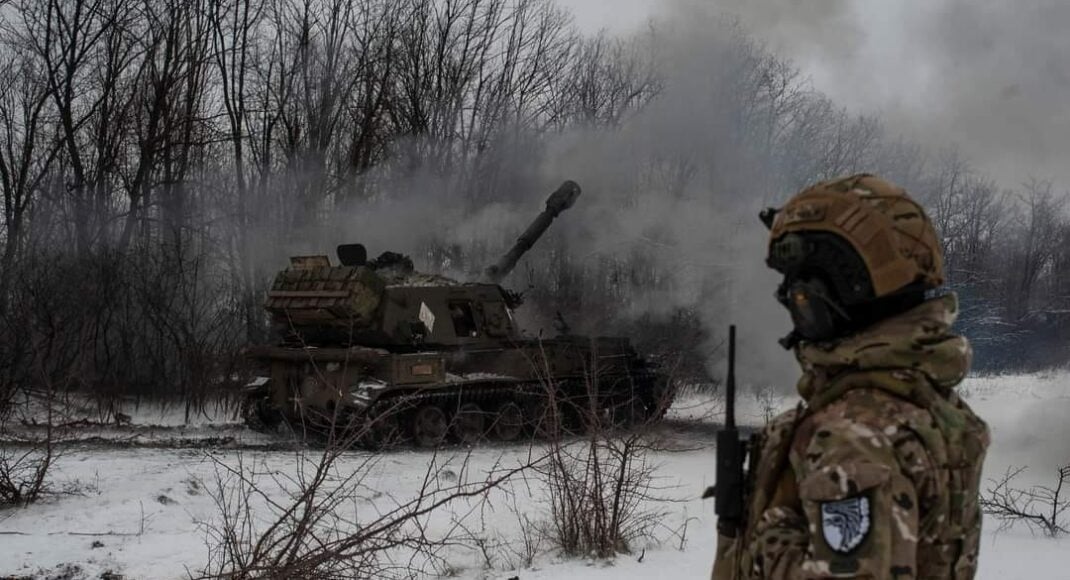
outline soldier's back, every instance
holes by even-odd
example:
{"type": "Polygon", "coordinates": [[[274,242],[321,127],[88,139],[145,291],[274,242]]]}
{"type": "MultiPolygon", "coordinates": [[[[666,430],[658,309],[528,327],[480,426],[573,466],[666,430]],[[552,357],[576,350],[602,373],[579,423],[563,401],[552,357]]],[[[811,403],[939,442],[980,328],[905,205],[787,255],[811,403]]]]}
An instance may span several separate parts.
{"type": "Polygon", "coordinates": [[[794,434],[790,459],[798,484],[801,506],[813,532],[813,559],[805,564],[812,574],[869,573],[878,578],[972,578],[975,570],[980,527],[980,513],[976,500],[982,463],[988,440],[987,428],[953,392],[940,393],[923,378],[910,373],[891,371],[860,379],[858,387],[842,389],[842,393],[805,414],[794,434]]]}

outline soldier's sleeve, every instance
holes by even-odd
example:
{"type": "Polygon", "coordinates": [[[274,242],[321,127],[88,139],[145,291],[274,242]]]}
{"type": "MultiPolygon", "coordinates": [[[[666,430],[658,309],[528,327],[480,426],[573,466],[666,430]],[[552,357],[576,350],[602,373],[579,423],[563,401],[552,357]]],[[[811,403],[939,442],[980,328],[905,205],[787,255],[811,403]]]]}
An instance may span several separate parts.
{"type": "Polygon", "coordinates": [[[897,427],[840,415],[832,419],[826,418],[818,424],[796,468],[801,514],[785,508],[772,508],[756,523],[755,562],[761,562],[761,578],[863,578],[876,580],[913,578],[915,573],[919,504],[915,478],[903,468],[897,448],[918,446],[910,433],[897,427]]]}

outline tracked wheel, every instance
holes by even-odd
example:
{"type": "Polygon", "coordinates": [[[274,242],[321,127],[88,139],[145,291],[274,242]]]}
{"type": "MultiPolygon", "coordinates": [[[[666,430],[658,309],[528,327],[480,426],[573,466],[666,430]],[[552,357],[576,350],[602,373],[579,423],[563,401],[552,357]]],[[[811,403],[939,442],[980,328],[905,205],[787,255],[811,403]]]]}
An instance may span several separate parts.
{"type": "Polygon", "coordinates": [[[426,405],[416,410],[412,418],[412,433],[413,439],[418,446],[426,448],[435,448],[442,444],[448,431],[448,424],[445,412],[439,407],[432,405],[426,405]]]}
{"type": "Polygon", "coordinates": [[[573,394],[569,396],[561,397],[557,402],[555,418],[557,428],[561,434],[570,435],[582,434],[592,428],[596,428],[600,423],[602,411],[589,395],[583,394],[573,394]]]}
{"type": "Polygon", "coordinates": [[[452,428],[457,440],[466,445],[472,445],[477,443],[482,440],[486,431],[485,426],[485,414],[482,408],[477,404],[472,402],[461,405],[454,417],[452,428]]]}
{"type": "Polygon", "coordinates": [[[371,448],[378,449],[390,448],[402,442],[403,436],[397,412],[387,412],[379,415],[370,420],[369,424],[365,428],[364,439],[371,448]]]}
{"type": "Polygon", "coordinates": [[[269,433],[275,430],[282,421],[282,417],[280,413],[272,408],[266,398],[262,396],[249,396],[243,403],[242,412],[245,423],[252,430],[263,433],[269,433]]]}
{"type": "Polygon", "coordinates": [[[516,440],[523,432],[525,423],[523,413],[520,407],[515,402],[505,402],[497,408],[491,428],[491,432],[495,439],[502,441],[510,442],[516,440]]]}
{"type": "Polygon", "coordinates": [[[545,438],[555,438],[563,431],[562,416],[556,404],[552,404],[550,400],[542,398],[528,405],[524,410],[524,424],[529,427],[536,437],[545,438]]]}

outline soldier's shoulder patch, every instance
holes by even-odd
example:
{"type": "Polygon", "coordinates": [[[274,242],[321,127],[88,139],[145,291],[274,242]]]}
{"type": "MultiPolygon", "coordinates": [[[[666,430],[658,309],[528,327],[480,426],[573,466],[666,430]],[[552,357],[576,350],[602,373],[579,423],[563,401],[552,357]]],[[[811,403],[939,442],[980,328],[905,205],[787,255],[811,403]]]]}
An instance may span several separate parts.
{"type": "Polygon", "coordinates": [[[821,502],[821,513],[823,537],[828,546],[835,552],[845,554],[851,552],[861,544],[869,534],[871,526],[870,507],[869,499],[864,494],[835,501],[821,502]]]}

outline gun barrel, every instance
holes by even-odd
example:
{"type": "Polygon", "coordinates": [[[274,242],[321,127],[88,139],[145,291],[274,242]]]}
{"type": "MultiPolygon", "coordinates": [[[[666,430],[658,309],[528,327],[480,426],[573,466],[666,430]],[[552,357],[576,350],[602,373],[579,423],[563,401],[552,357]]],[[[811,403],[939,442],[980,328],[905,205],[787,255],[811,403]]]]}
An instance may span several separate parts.
{"type": "Polygon", "coordinates": [[[553,221],[559,214],[572,206],[581,193],[581,187],[573,181],[566,181],[547,199],[544,211],[539,214],[505,255],[495,264],[486,269],[485,276],[491,283],[498,283],[510,273],[521,258],[545,232],[553,221]]]}

